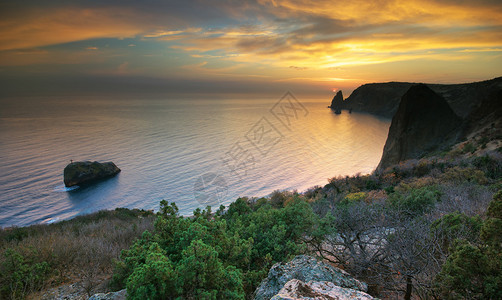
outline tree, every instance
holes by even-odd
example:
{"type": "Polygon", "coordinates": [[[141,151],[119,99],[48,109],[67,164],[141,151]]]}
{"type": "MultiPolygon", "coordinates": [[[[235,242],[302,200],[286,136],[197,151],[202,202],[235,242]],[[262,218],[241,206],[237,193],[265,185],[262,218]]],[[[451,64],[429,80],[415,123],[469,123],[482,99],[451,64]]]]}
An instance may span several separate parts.
{"type": "Polygon", "coordinates": [[[473,299],[502,299],[502,255],[501,246],[502,240],[500,232],[502,232],[502,215],[501,210],[502,204],[502,190],[494,195],[493,199],[490,203],[487,211],[488,219],[484,221],[480,233],[478,243],[466,240],[458,240],[454,246],[450,255],[436,279],[436,288],[443,297],[451,299],[461,297],[473,299]]]}
{"type": "Polygon", "coordinates": [[[244,293],[242,287],[242,274],[235,267],[229,266],[225,268],[214,248],[206,244],[200,240],[194,240],[187,249],[183,251],[183,258],[176,267],[177,274],[179,275],[177,285],[179,294],[184,298],[189,299],[244,299],[244,293]]]}
{"type": "Polygon", "coordinates": [[[171,261],[165,256],[165,252],[161,249],[157,243],[152,243],[147,253],[146,259],[144,264],[139,264],[134,270],[127,280],[127,285],[128,294],[130,299],[172,299],[176,295],[175,290],[175,280],[177,276],[174,271],[171,261]]]}

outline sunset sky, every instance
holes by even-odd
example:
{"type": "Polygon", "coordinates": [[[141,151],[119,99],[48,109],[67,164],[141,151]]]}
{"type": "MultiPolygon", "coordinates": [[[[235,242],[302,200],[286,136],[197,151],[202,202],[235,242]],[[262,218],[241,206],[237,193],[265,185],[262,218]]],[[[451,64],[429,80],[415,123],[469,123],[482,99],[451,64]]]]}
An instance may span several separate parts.
{"type": "Polygon", "coordinates": [[[301,94],[316,96],[331,95],[334,89],[342,89],[345,95],[361,84],[370,82],[403,81],[449,83],[470,82],[502,76],[502,0],[460,0],[358,1],[247,0],[93,1],[30,1],[18,0],[0,2],[0,96],[30,95],[123,93],[189,95],[268,95],[275,97],[288,90],[301,94]]]}

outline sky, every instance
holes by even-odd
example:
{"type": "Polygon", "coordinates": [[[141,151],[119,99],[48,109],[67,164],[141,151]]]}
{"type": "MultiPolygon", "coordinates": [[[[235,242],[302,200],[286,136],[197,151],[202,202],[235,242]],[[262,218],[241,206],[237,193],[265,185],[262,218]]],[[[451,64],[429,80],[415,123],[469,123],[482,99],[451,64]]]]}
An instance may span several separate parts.
{"type": "Polygon", "coordinates": [[[150,95],[167,94],[180,97],[256,96],[277,97],[287,91],[313,97],[329,97],[337,90],[342,89],[346,97],[355,88],[363,83],[397,81],[440,83],[458,83],[485,80],[502,76],[502,0],[376,0],[315,1],[293,0],[226,0],[114,1],[2,0],[0,4],[0,96],[36,95],[111,94],[150,95]]]}

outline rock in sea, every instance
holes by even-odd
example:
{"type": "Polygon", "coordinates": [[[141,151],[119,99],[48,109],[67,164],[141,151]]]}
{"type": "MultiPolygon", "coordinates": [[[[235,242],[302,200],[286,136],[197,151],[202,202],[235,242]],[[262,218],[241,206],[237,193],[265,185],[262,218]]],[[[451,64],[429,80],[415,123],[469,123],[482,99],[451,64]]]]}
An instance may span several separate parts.
{"type": "Polygon", "coordinates": [[[69,187],[77,185],[90,183],[95,181],[101,179],[114,176],[121,171],[113,162],[100,163],[96,161],[92,162],[88,161],[82,162],[73,162],[67,165],[64,170],[64,182],[66,187],[69,187]]]}
{"type": "Polygon", "coordinates": [[[337,92],[337,93],[332,100],[331,105],[329,106],[336,114],[340,114],[341,113],[341,109],[344,108],[344,103],[342,91],[341,90],[337,92]]]}

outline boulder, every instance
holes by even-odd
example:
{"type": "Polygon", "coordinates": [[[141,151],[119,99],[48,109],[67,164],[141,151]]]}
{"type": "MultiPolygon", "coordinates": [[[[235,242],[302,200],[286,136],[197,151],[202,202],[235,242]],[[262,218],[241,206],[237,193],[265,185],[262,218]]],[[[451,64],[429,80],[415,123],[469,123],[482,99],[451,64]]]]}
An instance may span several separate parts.
{"type": "Polygon", "coordinates": [[[254,299],[258,300],[269,299],[278,293],[287,283],[293,279],[299,280],[303,282],[315,281],[320,282],[330,282],[337,286],[356,290],[366,292],[368,288],[366,284],[355,279],[346,272],[323,262],[317,261],[314,257],[303,255],[299,255],[287,263],[277,263],[273,265],[269,272],[267,277],[260,284],[255,292],[254,299]]]}
{"type": "Polygon", "coordinates": [[[325,281],[309,281],[308,283],[295,279],[288,281],[285,285],[279,292],[279,293],[272,297],[271,300],[282,300],[305,299],[327,299],[350,300],[355,299],[370,300],[375,298],[364,292],[348,288],[345,288],[338,286],[331,282],[325,281]]]}
{"type": "Polygon", "coordinates": [[[101,179],[114,176],[121,171],[113,162],[107,162],[103,163],[95,162],[86,161],[82,162],[73,162],[67,165],[64,170],[64,182],[66,187],[69,187],[81,184],[85,184],[101,179]]]}
{"type": "Polygon", "coordinates": [[[392,120],[380,163],[377,168],[381,170],[398,163],[407,159],[419,158],[428,153],[444,149],[456,142],[461,134],[462,121],[453,111],[448,104],[445,99],[437,94],[424,84],[418,84],[413,86],[406,92],[402,98],[397,111],[392,120]]]}
{"type": "Polygon", "coordinates": [[[125,289],[121,290],[116,292],[102,293],[95,294],[88,299],[89,300],[123,300],[127,299],[127,290],[125,289]]]}

